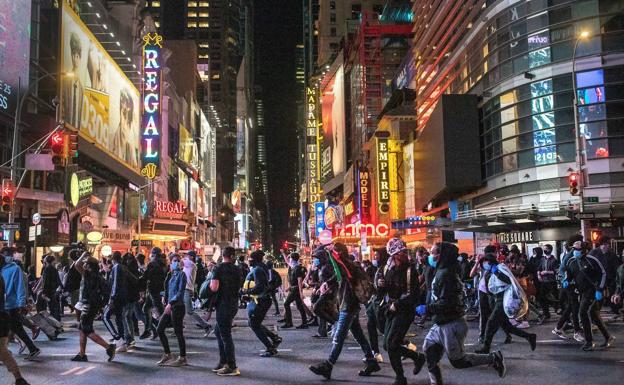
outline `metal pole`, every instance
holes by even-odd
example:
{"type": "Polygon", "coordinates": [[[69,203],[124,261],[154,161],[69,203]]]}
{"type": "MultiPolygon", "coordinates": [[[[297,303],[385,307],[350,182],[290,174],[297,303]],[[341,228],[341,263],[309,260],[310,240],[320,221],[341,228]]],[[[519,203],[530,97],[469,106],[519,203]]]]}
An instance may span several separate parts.
{"type": "Polygon", "coordinates": [[[585,173],[583,167],[583,150],[581,142],[581,136],[578,113],[578,100],[576,74],[576,52],[582,37],[577,37],[573,51],[572,60],[573,94],[574,121],[575,133],[576,167],[578,174],[579,172],[578,191],[578,195],[580,200],[579,207],[579,212],[581,228],[581,234],[585,240],[586,238],[586,222],[582,215],[585,211],[584,197],[585,177],[585,173]]]}
{"type": "Polygon", "coordinates": [[[137,240],[138,244],[137,249],[137,256],[141,251],[141,237],[142,227],[141,229],[142,223],[142,205],[143,193],[139,192],[139,197],[138,202],[139,200],[138,207],[138,223],[137,240]]]}

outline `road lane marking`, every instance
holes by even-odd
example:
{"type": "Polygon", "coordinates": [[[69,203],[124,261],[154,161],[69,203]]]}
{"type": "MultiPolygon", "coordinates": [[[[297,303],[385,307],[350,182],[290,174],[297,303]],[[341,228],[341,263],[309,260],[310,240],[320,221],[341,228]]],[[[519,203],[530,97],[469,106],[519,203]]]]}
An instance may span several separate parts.
{"type": "Polygon", "coordinates": [[[82,375],[96,368],[94,367],[96,366],[91,366],[74,373],[72,374],[76,376],[82,375]]]}
{"type": "Polygon", "coordinates": [[[65,376],[73,373],[82,369],[82,367],[75,367],[73,368],[68,370],[60,374],[60,375],[65,376]]]}

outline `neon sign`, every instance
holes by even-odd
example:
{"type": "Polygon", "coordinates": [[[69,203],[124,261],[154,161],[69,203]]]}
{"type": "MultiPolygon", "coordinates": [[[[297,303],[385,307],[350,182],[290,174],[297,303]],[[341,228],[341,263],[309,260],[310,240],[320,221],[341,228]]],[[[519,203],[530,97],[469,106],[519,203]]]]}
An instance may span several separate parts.
{"type": "Polygon", "coordinates": [[[388,138],[377,138],[377,169],[378,191],[378,200],[380,212],[384,213],[388,212],[388,205],[390,201],[390,188],[389,165],[389,159],[388,138]]]}
{"type": "Polygon", "coordinates": [[[390,226],[383,223],[375,225],[376,224],[364,224],[357,222],[358,223],[345,225],[344,227],[337,232],[337,236],[342,238],[359,237],[363,234],[366,234],[367,237],[388,237],[390,234],[390,226]]]}
{"type": "Polygon", "coordinates": [[[187,204],[183,201],[174,202],[166,201],[158,201],[154,201],[154,206],[155,216],[159,217],[170,218],[182,218],[185,213],[187,209],[187,204]]]}
{"type": "Polygon", "coordinates": [[[318,202],[314,204],[315,210],[315,222],[316,236],[318,237],[321,232],[321,231],[325,230],[325,224],[324,220],[325,214],[325,206],[323,202],[318,202]]]}
{"type": "Polygon", "coordinates": [[[143,93],[143,114],[141,130],[141,174],[149,179],[154,179],[160,172],[161,122],[160,118],[161,106],[161,84],[162,80],[161,75],[161,59],[162,37],[156,33],[149,33],[143,37],[144,44],[143,47],[143,63],[142,67],[144,76],[143,93]]]}
{"type": "Polygon", "coordinates": [[[371,199],[370,194],[370,175],[368,171],[364,169],[359,171],[359,180],[360,206],[360,220],[362,223],[366,223],[370,222],[370,203],[371,199]]]}
{"type": "Polygon", "coordinates": [[[307,112],[306,125],[306,135],[307,139],[306,148],[306,162],[308,187],[307,191],[308,195],[308,201],[312,207],[317,202],[321,201],[320,171],[319,140],[319,128],[317,118],[317,93],[315,89],[311,88],[306,88],[306,95],[307,103],[306,108],[307,112]]]}

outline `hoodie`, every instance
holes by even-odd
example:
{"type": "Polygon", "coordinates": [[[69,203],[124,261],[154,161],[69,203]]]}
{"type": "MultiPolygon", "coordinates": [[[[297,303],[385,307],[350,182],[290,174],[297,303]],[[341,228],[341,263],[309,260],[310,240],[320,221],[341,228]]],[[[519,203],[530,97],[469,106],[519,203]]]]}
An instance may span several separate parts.
{"type": "Polygon", "coordinates": [[[249,289],[245,291],[245,294],[256,296],[259,299],[269,298],[269,294],[270,290],[268,284],[268,268],[264,263],[261,262],[257,263],[253,263],[250,271],[246,278],[246,281],[254,281],[254,287],[249,289]]]}
{"type": "Polygon", "coordinates": [[[6,311],[25,307],[26,305],[27,294],[26,287],[24,280],[24,275],[18,265],[13,262],[5,265],[2,269],[2,276],[5,283],[5,302],[4,307],[6,311]]]}
{"type": "Polygon", "coordinates": [[[434,323],[439,325],[448,323],[464,317],[463,286],[459,274],[459,265],[457,261],[458,249],[455,245],[446,242],[442,242],[440,248],[440,255],[436,266],[436,270],[432,285],[431,300],[426,309],[427,313],[431,315],[434,323]]]}

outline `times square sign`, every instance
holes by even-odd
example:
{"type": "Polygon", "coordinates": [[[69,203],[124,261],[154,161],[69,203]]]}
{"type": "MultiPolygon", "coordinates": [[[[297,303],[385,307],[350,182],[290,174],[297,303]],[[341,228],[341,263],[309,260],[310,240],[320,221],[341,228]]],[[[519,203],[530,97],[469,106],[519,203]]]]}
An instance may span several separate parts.
{"type": "Polygon", "coordinates": [[[144,43],[143,47],[142,66],[144,79],[143,90],[143,111],[141,131],[141,174],[148,179],[153,179],[160,174],[161,122],[161,107],[162,61],[161,57],[162,45],[162,36],[156,33],[148,33],[143,38],[144,43]]]}

